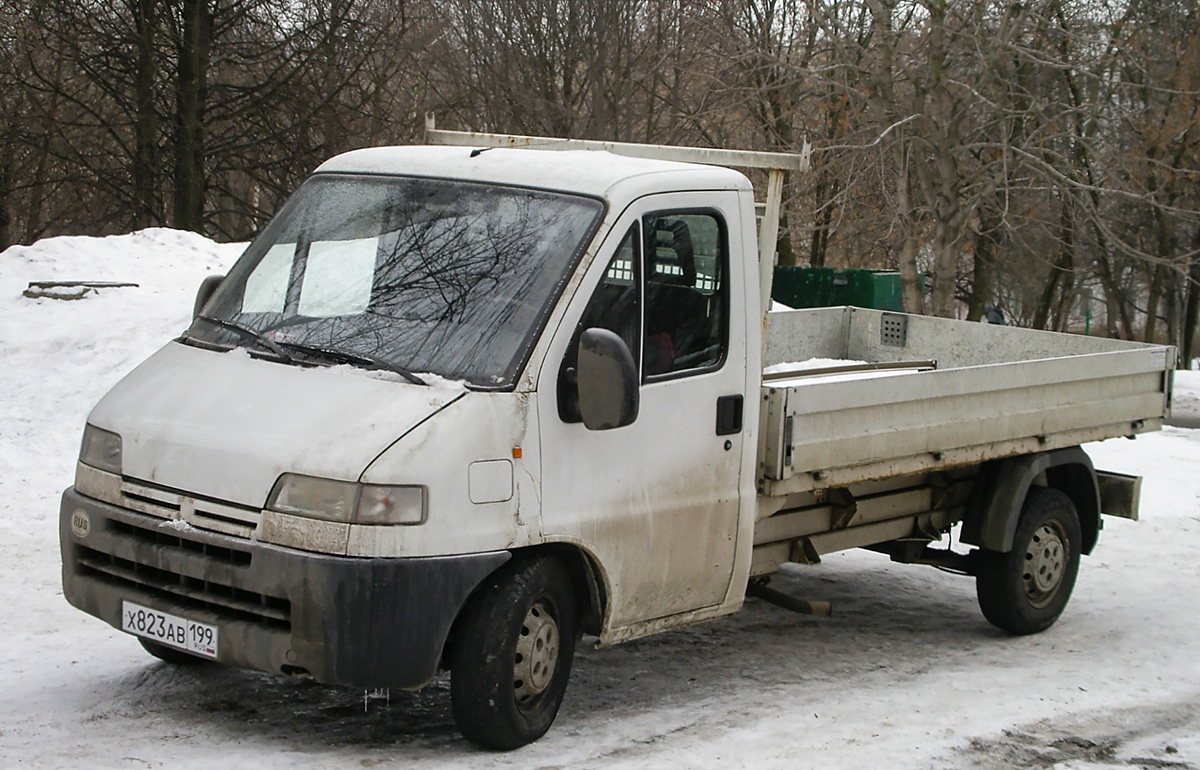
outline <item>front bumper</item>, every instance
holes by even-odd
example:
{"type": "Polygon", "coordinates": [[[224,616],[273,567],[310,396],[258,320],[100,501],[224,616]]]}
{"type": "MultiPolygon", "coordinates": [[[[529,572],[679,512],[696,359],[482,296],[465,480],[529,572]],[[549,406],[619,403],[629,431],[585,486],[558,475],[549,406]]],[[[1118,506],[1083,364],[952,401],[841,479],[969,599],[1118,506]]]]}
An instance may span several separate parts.
{"type": "Polygon", "coordinates": [[[281,674],[309,676],[323,683],[369,688],[419,689],[436,674],[450,626],[473,590],[512,555],[506,551],[443,557],[383,559],[347,558],[300,551],[195,529],[94,500],[69,489],[63,493],[60,516],[64,595],[72,605],[120,629],[123,600],[219,627],[218,662],[281,674]]]}

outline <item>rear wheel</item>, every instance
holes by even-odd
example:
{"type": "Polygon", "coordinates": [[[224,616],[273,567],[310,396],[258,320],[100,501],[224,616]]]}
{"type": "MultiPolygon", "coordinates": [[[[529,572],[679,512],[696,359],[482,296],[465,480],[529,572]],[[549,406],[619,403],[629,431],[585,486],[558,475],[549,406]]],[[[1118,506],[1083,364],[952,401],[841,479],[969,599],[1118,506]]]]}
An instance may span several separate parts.
{"type": "Polygon", "coordinates": [[[484,747],[505,750],[515,749],[542,737],[554,721],[565,692],[573,658],[577,621],[576,601],[570,574],[560,561],[550,556],[540,556],[508,564],[489,580],[486,588],[470,601],[456,633],[451,656],[451,705],[457,725],[465,737],[484,747]]]}
{"type": "Polygon", "coordinates": [[[1021,635],[1039,632],[1053,624],[1066,606],[1075,582],[1081,553],[1082,539],[1078,515],[1070,498],[1061,491],[1043,487],[1032,487],[1027,494],[1016,529],[1012,550],[1006,553],[981,550],[976,580],[979,605],[988,621],[1009,633],[1021,635]]]}

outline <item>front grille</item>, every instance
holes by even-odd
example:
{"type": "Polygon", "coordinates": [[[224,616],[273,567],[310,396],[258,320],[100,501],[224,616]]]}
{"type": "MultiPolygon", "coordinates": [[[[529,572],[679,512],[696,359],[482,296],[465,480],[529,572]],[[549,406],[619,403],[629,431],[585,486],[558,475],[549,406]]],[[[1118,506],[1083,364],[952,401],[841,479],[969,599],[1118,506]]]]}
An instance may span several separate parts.
{"type": "Polygon", "coordinates": [[[132,510],[165,519],[180,519],[195,527],[238,537],[249,538],[257,527],[261,517],[261,509],[191,496],[171,489],[133,480],[123,479],[120,486],[121,499],[116,503],[132,510]]]}
{"type": "MultiPolygon", "coordinates": [[[[218,613],[224,617],[290,630],[290,603],[287,599],[246,590],[233,585],[229,580],[199,579],[162,568],[167,559],[155,559],[158,566],[116,556],[84,546],[76,546],[76,562],[81,573],[119,587],[132,587],[157,596],[175,605],[218,613]]],[[[143,547],[119,550],[123,552],[164,554],[177,553],[200,554],[223,565],[239,568],[250,566],[251,554],[240,550],[203,543],[161,531],[114,520],[108,520],[106,530],[117,541],[134,542],[143,547]],[[155,551],[148,551],[144,545],[152,545],[155,551]]]]}
{"type": "Polygon", "coordinates": [[[233,566],[248,566],[251,562],[251,554],[247,552],[187,539],[171,534],[160,529],[148,529],[115,520],[109,520],[108,529],[123,536],[153,545],[190,551],[233,566]]]}

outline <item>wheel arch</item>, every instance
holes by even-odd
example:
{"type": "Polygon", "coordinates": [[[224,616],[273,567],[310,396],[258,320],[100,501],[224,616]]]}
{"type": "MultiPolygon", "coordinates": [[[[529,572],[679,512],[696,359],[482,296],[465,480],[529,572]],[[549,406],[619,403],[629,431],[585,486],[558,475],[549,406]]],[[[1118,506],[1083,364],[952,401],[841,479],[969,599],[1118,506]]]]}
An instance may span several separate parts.
{"type": "Polygon", "coordinates": [[[1089,554],[1097,543],[1100,527],[1100,496],[1094,468],[1090,459],[1080,446],[1018,456],[984,464],[972,494],[969,514],[964,522],[961,539],[965,543],[998,552],[1010,552],[1023,503],[1030,487],[1039,484],[1061,491],[1069,497],[1074,505],[1080,521],[1082,538],[1082,553],[1089,554]]]}
{"type": "Polygon", "coordinates": [[[599,635],[607,605],[607,590],[603,571],[595,557],[579,544],[567,542],[553,542],[528,547],[510,550],[511,557],[478,583],[474,590],[461,605],[444,645],[441,658],[443,669],[447,666],[459,626],[473,601],[493,584],[493,577],[503,570],[510,569],[520,561],[543,555],[550,555],[560,560],[571,574],[579,614],[577,627],[580,632],[599,635]]]}
{"type": "Polygon", "coordinates": [[[554,542],[514,551],[514,560],[544,554],[554,555],[566,565],[573,579],[579,615],[578,628],[581,632],[599,635],[607,607],[607,595],[606,577],[598,560],[581,545],[570,542],[554,542]]]}

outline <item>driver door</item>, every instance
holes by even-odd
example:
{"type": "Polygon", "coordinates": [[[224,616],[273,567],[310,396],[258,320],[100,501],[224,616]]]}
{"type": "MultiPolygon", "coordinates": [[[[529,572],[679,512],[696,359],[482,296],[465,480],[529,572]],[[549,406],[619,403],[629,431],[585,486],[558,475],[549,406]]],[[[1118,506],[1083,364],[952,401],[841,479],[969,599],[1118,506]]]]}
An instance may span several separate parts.
{"type": "Polygon", "coordinates": [[[744,429],[740,414],[746,386],[744,278],[730,267],[729,223],[739,214],[735,193],[697,193],[647,197],[627,209],[598,255],[580,289],[542,371],[539,404],[542,437],[543,525],[547,540],[575,540],[592,554],[606,579],[609,611],[605,630],[718,605],[727,597],[735,558],[744,429]],[[610,329],[625,341],[639,370],[639,409],[631,424],[607,430],[589,430],[581,423],[573,377],[580,333],[594,327],[610,329]]]}

